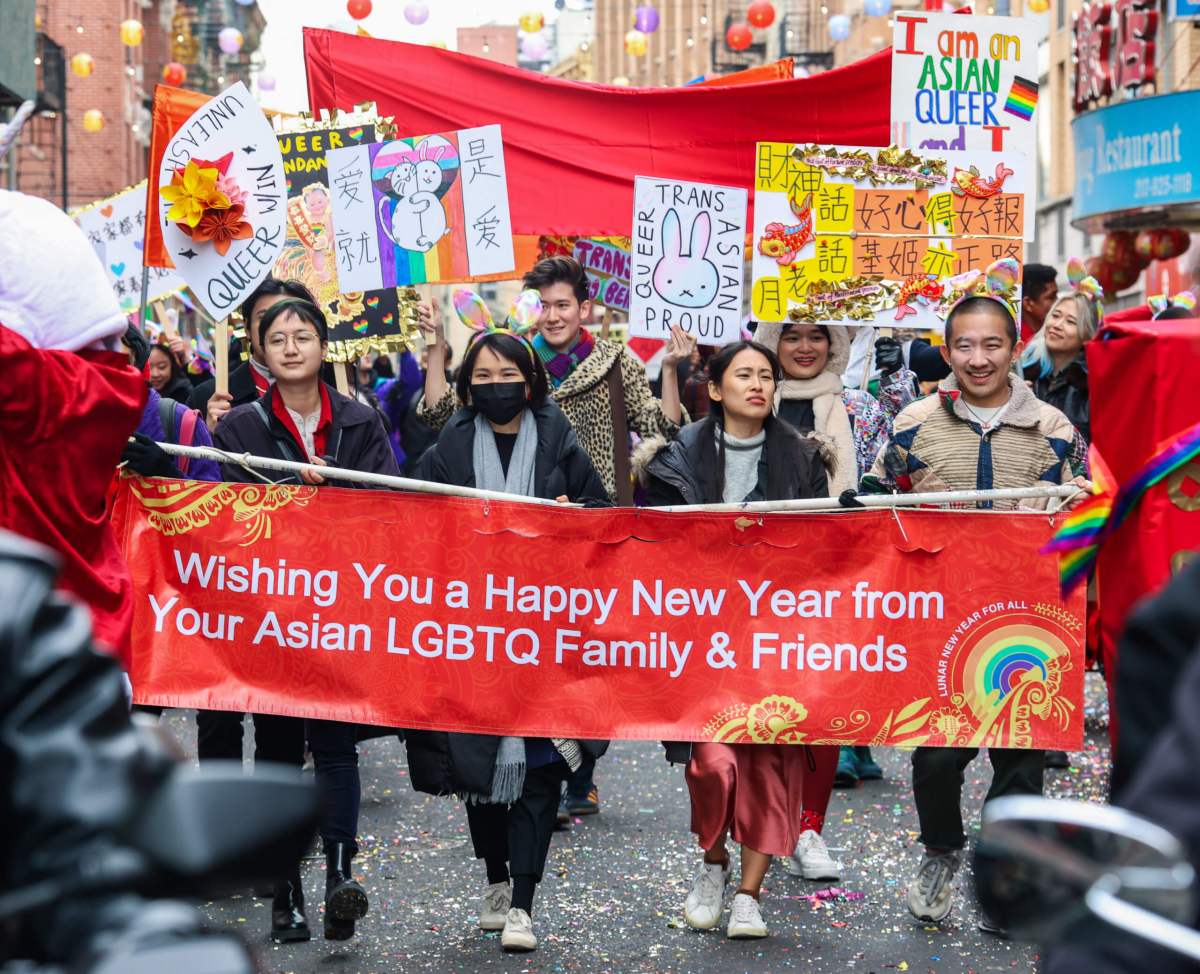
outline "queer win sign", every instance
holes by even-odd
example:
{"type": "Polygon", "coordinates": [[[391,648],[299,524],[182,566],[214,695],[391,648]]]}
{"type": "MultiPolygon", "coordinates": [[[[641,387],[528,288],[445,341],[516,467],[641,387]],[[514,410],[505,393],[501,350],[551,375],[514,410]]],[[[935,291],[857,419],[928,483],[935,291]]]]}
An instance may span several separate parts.
{"type": "Polygon", "coordinates": [[[1043,514],[905,511],[902,530],[890,511],[746,517],[623,509],[585,510],[384,492],[125,478],[120,485],[113,519],[135,582],[132,683],[137,703],[268,713],[485,734],[774,743],[826,743],[1079,748],[1082,734],[1083,594],[1060,601],[1055,560],[1036,554],[1054,528],[1043,514]]]}

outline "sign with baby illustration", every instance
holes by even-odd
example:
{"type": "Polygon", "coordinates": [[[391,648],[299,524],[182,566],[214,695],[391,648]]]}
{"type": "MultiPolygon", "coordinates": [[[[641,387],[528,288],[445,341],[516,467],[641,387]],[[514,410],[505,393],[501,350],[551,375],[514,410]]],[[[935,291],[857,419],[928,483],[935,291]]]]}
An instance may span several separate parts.
{"type": "Polygon", "coordinates": [[[940,329],[959,276],[987,270],[997,260],[1023,261],[1027,194],[1034,177],[1028,160],[1018,153],[954,152],[920,153],[907,149],[760,143],[757,148],[752,266],[752,316],[759,321],[839,321],[930,330],[940,329]]]}
{"type": "Polygon", "coordinates": [[[742,188],[640,176],[635,180],[629,332],[630,336],[667,339],[674,325],[695,336],[702,344],[721,345],[739,339],[743,293],[743,271],[748,193],[742,188]]]}
{"type": "Polygon", "coordinates": [[[326,153],[335,235],[334,243],[339,289],[344,293],[430,282],[462,281],[513,271],[515,266],[502,137],[499,125],[331,149],[326,153]]]}

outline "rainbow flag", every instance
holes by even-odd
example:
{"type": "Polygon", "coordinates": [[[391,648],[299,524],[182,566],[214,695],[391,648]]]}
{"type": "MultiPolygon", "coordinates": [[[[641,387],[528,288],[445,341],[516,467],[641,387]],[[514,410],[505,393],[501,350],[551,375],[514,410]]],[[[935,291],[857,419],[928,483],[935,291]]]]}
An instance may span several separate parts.
{"type": "Polygon", "coordinates": [[[1086,578],[1095,562],[1101,546],[1121,525],[1147,491],[1200,454],[1200,422],[1159,444],[1154,453],[1130,479],[1118,489],[1107,467],[1093,448],[1090,454],[1094,495],[1070,513],[1059,530],[1043,548],[1041,553],[1057,553],[1059,557],[1060,584],[1064,597],[1086,578]]]}
{"type": "Polygon", "coordinates": [[[1039,87],[1038,83],[1015,75],[1005,106],[1004,111],[1013,115],[1025,121],[1029,121],[1032,117],[1037,104],[1039,87]]]}

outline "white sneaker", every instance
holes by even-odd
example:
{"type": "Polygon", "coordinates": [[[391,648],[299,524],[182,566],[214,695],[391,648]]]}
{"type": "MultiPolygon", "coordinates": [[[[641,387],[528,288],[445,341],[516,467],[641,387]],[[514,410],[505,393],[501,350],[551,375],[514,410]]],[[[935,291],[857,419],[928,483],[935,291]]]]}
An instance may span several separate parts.
{"type": "Polygon", "coordinates": [[[768,932],[761,915],[758,900],[746,893],[737,893],[733,898],[730,917],[727,928],[727,936],[732,939],[762,938],[767,936],[768,932]]]}
{"type": "Polygon", "coordinates": [[[813,830],[805,830],[801,835],[793,854],[785,860],[785,868],[791,875],[814,881],[835,881],[840,878],[841,864],[832,859],[820,834],[813,830]]]}
{"type": "Polygon", "coordinates": [[[490,931],[505,929],[507,914],[511,905],[512,890],[509,881],[489,885],[485,891],[478,923],[481,930],[490,931]]]}
{"type": "Polygon", "coordinates": [[[910,911],[917,919],[935,923],[944,920],[952,910],[953,880],[960,864],[959,852],[949,851],[938,854],[925,852],[918,873],[911,884],[908,894],[908,904],[910,911]]]}
{"type": "Polygon", "coordinates": [[[712,929],[718,925],[723,907],[723,898],[730,871],[730,866],[712,863],[702,863],[701,868],[694,880],[690,891],[686,899],[684,913],[687,924],[694,929],[703,930],[712,929]]]}
{"type": "Polygon", "coordinates": [[[537,939],[533,931],[531,918],[526,911],[514,908],[508,911],[501,936],[501,945],[504,950],[523,952],[534,951],[537,947],[537,939]]]}

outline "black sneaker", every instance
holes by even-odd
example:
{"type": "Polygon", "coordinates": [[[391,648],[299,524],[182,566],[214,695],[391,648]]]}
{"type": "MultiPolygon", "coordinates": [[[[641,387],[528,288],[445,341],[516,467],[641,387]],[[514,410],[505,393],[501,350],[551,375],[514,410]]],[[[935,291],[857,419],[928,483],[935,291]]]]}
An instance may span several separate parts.
{"type": "Polygon", "coordinates": [[[1057,750],[1048,750],[1045,752],[1044,765],[1047,769],[1070,769],[1069,755],[1065,751],[1057,750]]]}
{"type": "Polygon", "coordinates": [[[979,914],[978,929],[982,932],[1006,941],[1009,937],[1008,930],[981,909],[979,914]]]}
{"type": "Polygon", "coordinates": [[[560,803],[558,807],[556,821],[556,831],[570,831],[572,827],[572,820],[567,796],[565,794],[560,798],[560,803]]]}

